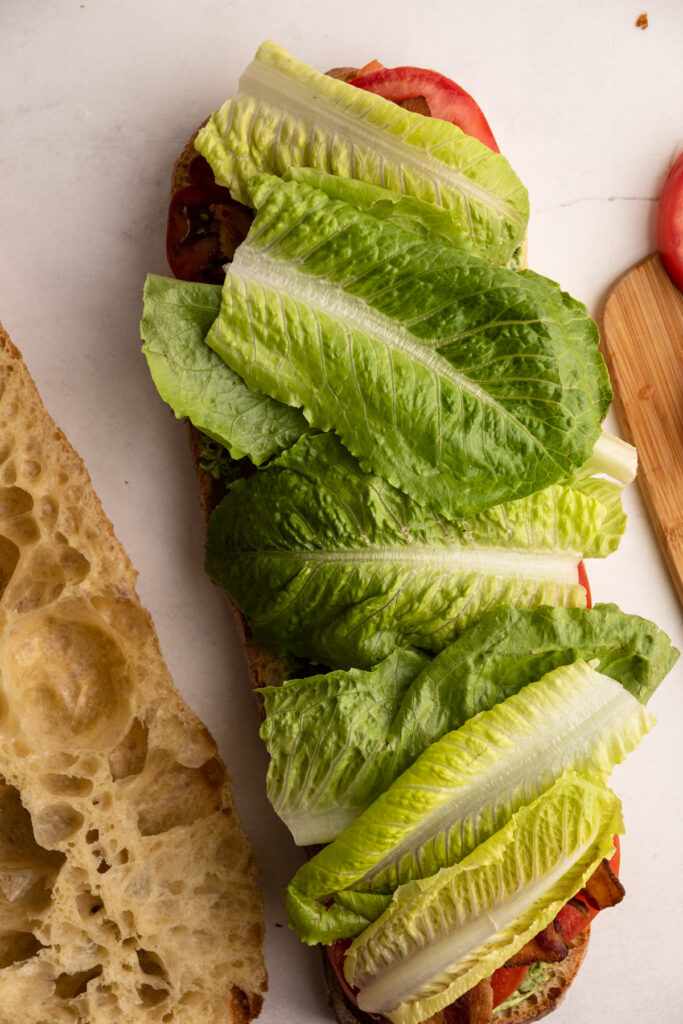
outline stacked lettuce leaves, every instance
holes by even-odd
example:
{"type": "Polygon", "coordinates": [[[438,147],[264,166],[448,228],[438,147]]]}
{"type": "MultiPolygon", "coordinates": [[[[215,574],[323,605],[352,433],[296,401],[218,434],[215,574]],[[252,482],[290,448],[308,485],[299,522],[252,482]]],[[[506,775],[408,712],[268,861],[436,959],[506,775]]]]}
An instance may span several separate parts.
{"type": "MultiPolygon", "coordinates": [[[[260,732],[271,756],[267,784],[269,799],[299,845],[326,843],[336,838],[411,765],[427,747],[544,677],[579,660],[592,664],[597,673],[617,681],[631,699],[645,705],[678,657],[665,634],[646,619],[622,613],[615,605],[599,605],[590,610],[543,607],[532,611],[502,605],[490,610],[435,657],[404,648],[397,649],[370,671],[351,669],[295,679],[262,690],[266,717],[260,732]]],[[[579,706],[573,717],[579,721],[584,709],[579,706]]]]}
{"type": "Polygon", "coordinates": [[[417,1024],[447,1006],[507,961],[512,954],[555,918],[571,894],[579,891],[603,859],[613,854],[613,835],[623,831],[620,800],[607,788],[575,773],[567,773],[545,794],[523,808],[460,863],[398,889],[388,909],[353,941],[346,959],[345,972],[349,983],[359,988],[358,1003],[361,1009],[380,1013],[396,1024],[417,1024]]]}
{"type": "Polygon", "coordinates": [[[228,270],[219,316],[205,340],[251,387],[303,411],[307,421],[320,430],[333,430],[359,462],[414,498],[446,515],[467,514],[535,492],[572,474],[590,457],[611,397],[596,327],[583,307],[539,275],[500,268],[451,246],[423,240],[388,219],[378,219],[303,183],[256,177],[249,187],[258,215],[228,270]]]}
{"type": "Polygon", "coordinates": [[[613,850],[613,835],[624,830],[618,798],[605,786],[608,775],[654,723],[644,706],[678,655],[654,624],[605,604],[589,610],[577,568],[583,557],[607,557],[617,546],[625,528],[620,490],[635,474],[634,451],[600,429],[612,396],[595,325],[584,306],[546,278],[519,267],[528,214],[527,192],[505,159],[451,124],[419,115],[308,68],[273,43],[264,43],[241,78],[239,93],[212,116],[196,140],[219,182],[256,211],[250,232],[227,268],[224,287],[149,277],[144,291],[143,349],[160,395],[210,441],[212,466],[224,466],[227,492],[208,525],[206,569],[243,611],[255,643],[304,659],[311,673],[262,690],[266,717],[261,732],[271,755],[267,794],[299,844],[327,844],[296,874],[286,894],[290,923],[309,944],[353,938],[344,970],[361,1008],[401,1024],[418,1024],[490,975],[550,921],[613,850]]]}
{"type": "MultiPolygon", "coordinates": [[[[288,890],[290,915],[306,942],[324,942],[341,927],[352,925],[346,915],[334,922],[337,896],[347,900],[351,892],[390,893],[413,879],[426,877],[465,858],[523,807],[547,790],[566,771],[588,772],[596,781],[604,781],[615,766],[633,749],[655,720],[620,684],[581,661],[556,669],[429,745],[355,821],[297,872],[288,890]]],[[[362,929],[355,927],[346,934],[355,934],[362,929]]]]}
{"type": "Polygon", "coordinates": [[[302,166],[383,187],[396,193],[417,197],[445,209],[459,228],[459,243],[493,262],[505,264],[525,237],[528,214],[528,194],[506,160],[450,123],[410,112],[384,99],[327,76],[298,61],[272,41],[263,44],[239,81],[239,93],[212,116],[197,137],[196,148],[209,162],[219,183],[228,186],[237,201],[249,203],[249,185],[259,170],[281,175],[293,166],[302,166]]]}

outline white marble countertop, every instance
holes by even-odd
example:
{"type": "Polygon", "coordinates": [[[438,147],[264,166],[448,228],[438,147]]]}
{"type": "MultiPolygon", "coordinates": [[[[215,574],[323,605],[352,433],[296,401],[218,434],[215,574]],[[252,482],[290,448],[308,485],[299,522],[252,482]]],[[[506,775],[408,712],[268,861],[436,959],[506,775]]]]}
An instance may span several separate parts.
{"type": "MultiPolygon", "coordinates": [[[[165,214],[172,163],[193,129],[228,96],[259,42],[271,37],[319,69],[378,58],[388,65],[407,63],[434,67],[456,79],[480,101],[502,148],[531,193],[530,264],[585,301],[594,314],[615,278],[654,248],[655,202],[668,166],[683,142],[683,8],[678,0],[651,0],[647,30],[634,27],[642,7],[619,0],[433,1],[425,5],[399,0],[348,0],[337,6],[314,0],[267,3],[261,0],[32,0],[4,0],[0,5],[0,246],[0,317],[24,355],[49,410],[82,455],[110,518],[139,572],[139,592],[152,612],[175,682],[215,733],[232,776],[238,807],[263,869],[270,990],[262,1018],[265,1024],[312,1024],[329,1020],[317,952],[304,948],[287,928],[279,894],[300,856],[264,800],[265,753],[256,738],[257,722],[241,654],[223,597],[202,574],[202,524],[183,429],[157,398],[140,352],[138,333],[143,279],[148,271],[164,273],[165,214]]],[[[599,918],[586,963],[554,1022],[672,1024],[681,1020],[682,821],[683,673],[680,664],[650,702],[660,724],[612,778],[626,810],[627,836],[622,846],[626,902],[599,918]]],[[[653,618],[682,645],[681,614],[634,485],[625,499],[631,519],[621,549],[605,563],[588,565],[595,600],[617,600],[623,609],[653,618]]]]}

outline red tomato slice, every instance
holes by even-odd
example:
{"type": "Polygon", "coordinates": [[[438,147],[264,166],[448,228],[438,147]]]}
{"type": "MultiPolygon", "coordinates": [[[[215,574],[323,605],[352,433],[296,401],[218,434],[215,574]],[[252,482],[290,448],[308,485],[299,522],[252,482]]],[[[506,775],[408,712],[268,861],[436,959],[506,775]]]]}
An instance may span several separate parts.
{"type": "Polygon", "coordinates": [[[576,903],[584,904],[580,907],[575,904],[568,903],[558,912],[557,920],[561,927],[565,942],[570,942],[582,931],[587,927],[597,912],[594,908],[588,908],[578,896],[576,903]]]}
{"type": "Polygon", "coordinates": [[[349,985],[344,974],[344,961],[346,953],[351,943],[351,939],[336,939],[325,949],[347,1001],[354,1007],[354,1014],[359,1022],[380,1020],[380,1016],[373,1014],[367,1014],[357,1008],[357,995],[359,990],[349,985]]]}
{"type": "Polygon", "coordinates": [[[510,967],[511,968],[502,967],[493,972],[491,979],[491,983],[493,991],[493,1006],[494,1008],[506,1000],[519,986],[525,978],[528,971],[528,966],[510,967]]]}
{"type": "Polygon", "coordinates": [[[578,566],[578,582],[583,587],[586,592],[586,601],[587,599],[586,607],[591,610],[592,606],[592,600],[590,588],[584,562],[581,560],[578,566]]]}
{"type": "Polygon", "coordinates": [[[620,862],[620,840],[618,835],[614,835],[615,852],[610,860],[610,866],[615,875],[619,876],[620,862]]]}
{"type": "Polygon", "coordinates": [[[676,159],[667,176],[659,200],[657,223],[657,244],[662,261],[672,281],[683,291],[683,151],[676,159]]]}
{"type": "Polygon", "coordinates": [[[174,194],[169,207],[167,226],[166,252],[169,265],[174,276],[182,280],[221,284],[225,276],[223,268],[226,261],[223,242],[220,235],[220,225],[213,215],[214,204],[231,208],[233,229],[235,233],[235,245],[245,237],[253,215],[233,199],[228,189],[217,184],[210,166],[202,156],[195,156],[188,168],[191,183],[174,194]]]}
{"type": "MultiPolygon", "coordinates": [[[[600,911],[595,907],[589,904],[580,890],[575,899],[578,903],[583,904],[583,908],[571,903],[566,904],[558,914],[557,918],[562,928],[565,941],[569,942],[579,934],[588,924],[592,922],[600,911]]],[[[614,839],[615,851],[609,862],[613,872],[618,876],[620,864],[620,845],[619,836],[615,834],[614,839]]]]}
{"type": "Polygon", "coordinates": [[[361,75],[352,80],[351,84],[384,97],[396,103],[419,96],[425,96],[432,116],[451,122],[468,134],[477,138],[495,152],[500,151],[484,114],[471,96],[453,81],[434,71],[412,67],[400,67],[391,69],[385,68],[361,75]]]}

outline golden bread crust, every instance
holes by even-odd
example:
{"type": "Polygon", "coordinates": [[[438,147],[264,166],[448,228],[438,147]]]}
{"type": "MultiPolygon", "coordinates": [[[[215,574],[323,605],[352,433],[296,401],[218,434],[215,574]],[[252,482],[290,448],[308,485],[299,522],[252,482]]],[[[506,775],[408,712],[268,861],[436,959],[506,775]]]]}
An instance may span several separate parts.
{"type": "Polygon", "coordinates": [[[580,967],[588,947],[590,936],[590,925],[569,943],[569,954],[564,960],[548,965],[550,973],[543,987],[532,993],[523,1001],[503,1012],[493,1015],[494,1024],[531,1024],[553,1012],[564,998],[580,967]]]}

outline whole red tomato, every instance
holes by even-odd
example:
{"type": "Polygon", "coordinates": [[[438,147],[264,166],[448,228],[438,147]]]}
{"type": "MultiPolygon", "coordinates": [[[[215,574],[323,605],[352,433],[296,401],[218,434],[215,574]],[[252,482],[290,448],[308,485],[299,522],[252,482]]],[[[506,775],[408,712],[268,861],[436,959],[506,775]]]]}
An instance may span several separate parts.
{"type": "Polygon", "coordinates": [[[662,261],[672,281],[683,291],[683,151],[675,161],[664,183],[659,202],[657,224],[657,244],[662,261]]]}

